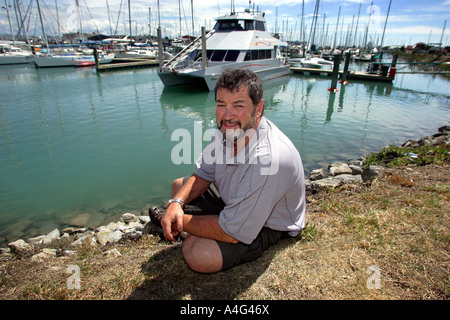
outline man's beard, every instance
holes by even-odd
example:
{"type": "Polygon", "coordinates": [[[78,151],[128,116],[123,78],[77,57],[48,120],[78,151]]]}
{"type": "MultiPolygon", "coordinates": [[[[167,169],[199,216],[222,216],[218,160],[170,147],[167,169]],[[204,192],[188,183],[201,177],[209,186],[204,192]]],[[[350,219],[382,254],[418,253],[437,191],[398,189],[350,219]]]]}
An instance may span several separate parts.
{"type": "Polygon", "coordinates": [[[228,140],[233,139],[231,140],[236,141],[246,136],[247,134],[247,130],[251,129],[255,130],[256,118],[256,112],[253,112],[252,114],[250,123],[245,127],[243,129],[241,122],[239,121],[229,121],[221,120],[217,127],[221,131],[223,135],[223,139],[228,140]],[[223,128],[223,124],[225,123],[231,125],[238,125],[239,129],[226,129],[224,133],[223,128]]]}

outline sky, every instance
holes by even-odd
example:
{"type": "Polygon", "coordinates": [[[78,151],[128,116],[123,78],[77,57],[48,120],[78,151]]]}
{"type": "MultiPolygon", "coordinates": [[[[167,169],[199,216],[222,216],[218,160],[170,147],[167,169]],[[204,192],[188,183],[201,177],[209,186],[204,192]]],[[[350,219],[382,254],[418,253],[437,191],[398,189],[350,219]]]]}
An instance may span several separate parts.
{"type": "MultiPolygon", "coordinates": [[[[163,37],[167,36],[172,38],[188,34],[198,36],[203,25],[208,29],[212,28],[217,16],[229,14],[234,2],[234,9],[238,12],[250,7],[265,12],[269,31],[280,33],[285,40],[311,40],[313,21],[316,26],[314,36],[315,42],[319,44],[361,45],[364,41],[379,45],[411,45],[418,42],[439,43],[442,38],[443,45],[450,45],[450,0],[322,0],[315,11],[317,0],[261,0],[257,1],[235,0],[130,0],[131,14],[131,35],[146,35],[150,33],[156,36],[156,27],[161,26],[163,37]],[[383,29],[386,24],[386,29],[383,37],[383,29]]],[[[79,31],[81,22],[83,33],[99,32],[105,34],[130,34],[128,0],[39,0],[47,35],[79,31]],[[79,20],[76,2],[78,2],[81,18],[79,20]]],[[[41,35],[41,26],[39,20],[36,0],[1,0],[0,34],[10,34],[10,27],[8,21],[8,11],[14,33],[18,30],[14,6],[14,2],[18,3],[23,17],[28,10],[30,17],[27,21],[29,35],[41,35]],[[6,11],[5,1],[10,5],[6,11]]]]}

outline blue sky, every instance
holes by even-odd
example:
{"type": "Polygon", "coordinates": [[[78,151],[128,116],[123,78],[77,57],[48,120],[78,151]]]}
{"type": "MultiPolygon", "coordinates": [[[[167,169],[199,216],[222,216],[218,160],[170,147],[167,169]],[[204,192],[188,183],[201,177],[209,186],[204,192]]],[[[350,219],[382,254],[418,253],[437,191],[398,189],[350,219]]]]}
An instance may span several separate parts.
{"type": "MultiPolygon", "coordinates": [[[[350,44],[359,44],[363,41],[366,29],[368,29],[368,40],[379,45],[389,5],[389,0],[373,0],[373,7],[370,0],[345,0],[339,1],[321,0],[319,6],[316,34],[316,41],[344,43],[350,44]],[[339,25],[336,23],[340,7],[339,25]]],[[[392,0],[383,45],[405,45],[421,42],[440,43],[445,20],[447,25],[442,38],[444,45],[450,45],[450,0],[392,0]]],[[[83,32],[99,32],[107,34],[113,33],[124,34],[129,32],[128,0],[79,0],[83,32]]],[[[303,0],[260,0],[251,2],[252,7],[258,8],[266,13],[269,31],[282,33],[286,40],[299,40],[303,0]]],[[[192,33],[191,3],[193,4],[194,34],[199,35],[201,26],[212,27],[216,16],[230,13],[231,7],[231,0],[181,0],[181,26],[183,34],[192,33]]],[[[57,24],[55,4],[57,4],[60,24],[62,32],[76,32],[79,28],[75,0],[39,0],[47,24],[53,33],[57,33],[57,24]]],[[[131,8],[132,34],[148,34],[150,11],[152,21],[151,26],[152,34],[156,34],[158,23],[158,0],[131,0],[131,8]]],[[[180,33],[179,0],[159,0],[160,19],[163,36],[177,37],[180,33]]],[[[309,38],[316,0],[305,0],[303,20],[306,26],[306,38],[309,38]]],[[[33,0],[32,18],[29,23],[29,33],[39,35],[40,27],[37,17],[36,0],[33,0]]],[[[9,33],[9,26],[3,0],[0,17],[0,33],[9,33]]],[[[249,0],[234,0],[236,12],[249,7],[249,0]]],[[[9,11],[13,25],[13,30],[17,30],[12,0],[7,0],[11,7],[9,11]]],[[[22,15],[27,10],[30,0],[20,0],[22,15]]]]}

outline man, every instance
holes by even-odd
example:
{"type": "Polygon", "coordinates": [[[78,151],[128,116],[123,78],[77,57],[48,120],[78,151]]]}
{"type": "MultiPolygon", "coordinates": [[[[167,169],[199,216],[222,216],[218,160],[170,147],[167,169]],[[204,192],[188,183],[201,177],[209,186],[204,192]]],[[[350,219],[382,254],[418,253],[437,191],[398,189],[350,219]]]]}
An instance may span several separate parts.
{"type": "Polygon", "coordinates": [[[197,160],[195,173],[188,178],[175,180],[172,186],[172,197],[164,214],[157,210],[149,210],[152,221],[161,224],[166,239],[173,242],[182,232],[189,234],[183,244],[183,257],[192,270],[203,273],[214,273],[257,258],[262,255],[263,251],[285,236],[297,236],[305,224],[305,190],[303,166],[300,155],[293,144],[273,123],[263,116],[264,109],[262,85],[258,75],[246,69],[227,69],[219,78],[215,88],[217,125],[219,130],[197,160]],[[193,204],[197,206],[193,214],[189,214],[193,204]]]}

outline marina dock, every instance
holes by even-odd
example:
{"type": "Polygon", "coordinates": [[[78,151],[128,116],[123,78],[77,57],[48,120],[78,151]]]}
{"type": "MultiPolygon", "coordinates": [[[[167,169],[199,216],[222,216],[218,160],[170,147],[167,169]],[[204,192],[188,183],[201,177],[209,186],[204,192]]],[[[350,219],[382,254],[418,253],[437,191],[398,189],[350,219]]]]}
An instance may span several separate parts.
{"type": "MultiPolygon", "coordinates": [[[[377,81],[392,82],[394,79],[394,77],[384,76],[379,73],[365,73],[367,72],[349,70],[347,74],[347,79],[367,80],[372,81],[377,81]]],[[[302,68],[300,67],[291,67],[291,71],[294,73],[298,73],[306,75],[321,75],[332,76],[333,70],[329,69],[302,68]]],[[[345,73],[343,71],[339,71],[339,76],[341,76],[345,73]]]]}
{"type": "Polygon", "coordinates": [[[109,71],[121,69],[135,68],[142,67],[147,67],[156,66],[160,63],[157,60],[153,59],[126,58],[125,58],[114,58],[113,62],[112,63],[104,64],[100,64],[96,65],[97,70],[98,72],[103,71],[109,71]]]}

